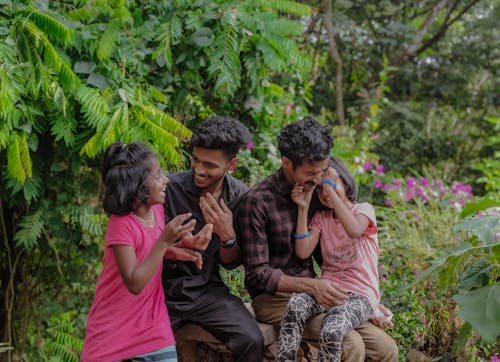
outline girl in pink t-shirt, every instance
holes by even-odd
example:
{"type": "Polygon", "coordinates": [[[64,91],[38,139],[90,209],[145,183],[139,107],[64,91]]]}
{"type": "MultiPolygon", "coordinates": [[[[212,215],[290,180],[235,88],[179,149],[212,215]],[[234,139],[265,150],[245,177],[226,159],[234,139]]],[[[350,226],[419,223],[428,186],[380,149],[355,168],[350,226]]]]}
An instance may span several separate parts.
{"type": "Polygon", "coordinates": [[[164,294],[161,282],[163,257],[195,262],[201,268],[201,254],[193,249],[202,249],[211,237],[211,225],[206,225],[195,237],[191,233],[195,225],[195,219],[185,223],[191,214],[179,215],[165,226],[163,205],[167,180],[156,157],[147,145],[140,143],[125,144],[117,141],[109,147],[105,154],[102,171],[104,186],[103,208],[110,216],[106,229],[103,268],[98,280],[94,299],[88,315],[85,340],[81,357],[82,361],[116,361],[134,358],[135,362],[151,358],[157,361],[177,361],[175,343],[164,299],[164,294]],[[182,238],[181,242],[174,245],[175,241],[182,238]]]}
{"type": "Polygon", "coordinates": [[[277,361],[295,361],[300,344],[303,330],[308,319],[322,313],[326,313],[321,329],[319,341],[319,361],[340,361],[342,354],[342,342],[346,333],[358,327],[373,316],[374,312],[391,315],[389,311],[379,304],[378,251],[378,234],[375,214],[373,206],[367,203],[356,203],[357,189],[353,176],[340,160],[332,158],[329,169],[325,174],[318,193],[321,203],[329,209],[315,213],[308,231],[307,216],[313,191],[306,191],[298,184],[293,188],[291,197],[298,206],[298,215],[295,238],[295,251],[298,257],[304,259],[310,256],[320,241],[323,262],[322,269],[322,277],[333,281],[347,291],[349,298],[344,304],[335,306],[329,309],[321,305],[311,296],[305,293],[294,293],[287,304],[282,319],[278,344],[277,361]]]}

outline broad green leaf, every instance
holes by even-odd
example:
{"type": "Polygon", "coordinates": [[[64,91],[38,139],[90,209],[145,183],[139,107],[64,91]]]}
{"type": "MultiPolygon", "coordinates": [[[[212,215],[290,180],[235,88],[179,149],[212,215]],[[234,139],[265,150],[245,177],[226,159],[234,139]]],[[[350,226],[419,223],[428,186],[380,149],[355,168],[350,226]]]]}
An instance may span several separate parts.
{"type": "Polygon", "coordinates": [[[467,203],[463,208],[461,213],[461,217],[464,218],[471,215],[475,214],[479,211],[480,211],[493,207],[500,206],[500,200],[486,199],[479,200],[481,201],[467,203]]]}
{"type": "Polygon", "coordinates": [[[467,293],[454,295],[453,297],[460,306],[457,313],[460,317],[470,323],[479,333],[485,339],[493,341],[500,336],[500,284],[496,284],[487,286],[467,293]]]}
{"type": "Polygon", "coordinates": [[[453,232],[462,231],[466,231],[470,232],[478,237],[481,242],[487,245],[492,245],[496,243],[495,238],[496,233],[500,232],[500,216],[482,216],[480,217],[475,217],[469,218],[465,220],[461,223],[457,225],[453,228],[453,232]]]}
{"type": "Polygon", "coordinates": [[[467,268],[464,273],[460,276],[458,284],[458,289],[461,291],[467,291],[479,288],[484,286],[488,284],[489,279],[492,266],[488,259],[484,258],[479,260],[473,265],[467,268]]]}
{"type": "Polygon", "coordinates": [[[210,28],[204,27],[200,27],[192,34],[191,38],[194,43],[201,47],[207,47],[211,45],[214,40],[214,37],[213,32],[210,28]]]}

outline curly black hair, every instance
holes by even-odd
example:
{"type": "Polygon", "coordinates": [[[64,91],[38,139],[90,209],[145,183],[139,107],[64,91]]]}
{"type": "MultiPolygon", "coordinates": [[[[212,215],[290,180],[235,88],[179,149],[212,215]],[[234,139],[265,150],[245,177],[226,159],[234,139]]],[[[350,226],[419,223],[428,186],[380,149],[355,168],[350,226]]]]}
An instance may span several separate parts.
{"type": "Polygon", "coordinates": [[[229,160],[235,157],[239,150],[247,144],[251,142],[251,136],[247,127],[237,120],[226,116],[215,116],[206,119],[201,123],[198,126],[191,137],[190,144],[192,148],[197,147],[223,151],[229,160]]]}
{"type": "Polygon", "coordinates": [[[147,182],[152,166],[152,160],[156,157],[152,150],[146,145],[142,143],[134,143],[126,144],[122,142],[114,142],[107,150],[104,156],[102,171],[102,177],[104,184],[103,208],[107,214],[126,215],[136,210],[142,204],[146,204],[150,198],[150,193],[147,182]]]}
{"type": "Polygon", "coordinates": [[[322,125],[309,116],[303,119],[285,126],[278,137],[278,148],[281,154],[291,160],[294,168],[301,165],[304,162],[315,162],[327,159],[330,155],[330,151],[333,146],[333,140],[330,134],[330,129],[322,125]]]}

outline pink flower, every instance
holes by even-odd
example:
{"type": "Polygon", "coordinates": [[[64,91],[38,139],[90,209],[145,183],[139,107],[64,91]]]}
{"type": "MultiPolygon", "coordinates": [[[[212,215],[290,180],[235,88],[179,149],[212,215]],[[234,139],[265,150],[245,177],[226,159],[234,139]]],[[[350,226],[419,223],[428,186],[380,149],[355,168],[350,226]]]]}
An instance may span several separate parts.
{"type": "Polygon", "coordinates": [[[491,357],[491,362],[499,362],[499,358],[495,353],[495,355],[491,357]]]}
{"type": "Polygon", "coordinates": [[[407,189],[404,196],[405,200],[408,201],[414,198],[415,196],[415,192],[412,190],[407,189]]]}
{"type": "Polygon", "coordinates": [[[383,174],[384,172],[384,166],[382,165],[377,165],[375,169],[375,172],[378,174],[383,174]]]}
{"type": "Polygon", "coordinates": [[[412,188],[416,186],[416,179],[412,177],[408,176],[407,179],[406,183],[407,187],[412,188]]]}
{"type": "Polygon", "coordinates": [[[375,179],[373,183],[375,187],[375,188],[379,189],[383,186],[383,182],[381,180],[377,179],[375,179]]]}
{"type": "Polygon", "coordinates": [[[390,207],[392,207],[394,205],[392,200],[388,199],[384,201],[385,206],[390,207]]]}
{"type": "Polygon", "coordinates": [[[422,177],[421,176],[420,181],[421,185],[425,187],[425,186],[429,186],[429,183],[426,178],[422,177]]]}
{"type": "Polygon", "coordinates": [[[368,161],[364,163],[362,167],[363,167],[364,171],[367,171],[371,169],[372,168],[372,164],[368,161]]]}
{"type": "Polygon", "coordinates": [[[247,143],[246,145],[246,149],[251,150],[255,149],[254,148],[254,144],[252,143],[247,143]]]}
{"type": "Polygon", "coordinates": [[[395,181],[394,179],[393,185],[395,190],[398,190],[399,189],[401,185],[401,181],[400,179],[396,179],[395,181]]]}
{"type": "Polygon", "coordinates": [[[375,141],[379,140],[380,138],[380,133],[376,132],[378,133],[374,133],[372,136],[372,140],[375,141]]]}

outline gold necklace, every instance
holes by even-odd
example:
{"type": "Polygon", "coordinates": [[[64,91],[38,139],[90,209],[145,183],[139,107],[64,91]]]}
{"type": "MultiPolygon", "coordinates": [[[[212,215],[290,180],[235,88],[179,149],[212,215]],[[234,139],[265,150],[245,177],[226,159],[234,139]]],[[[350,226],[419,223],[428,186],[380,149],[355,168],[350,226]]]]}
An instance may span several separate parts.
{"type": "Polygon", "coordinates": [[[147,218],[143,218],[134,213],[133,214],[142,224],[146,226],[151,228],[155,226],[155,220],[156,222],[152,209],[149,209],[149,212],[147,218]]]}

